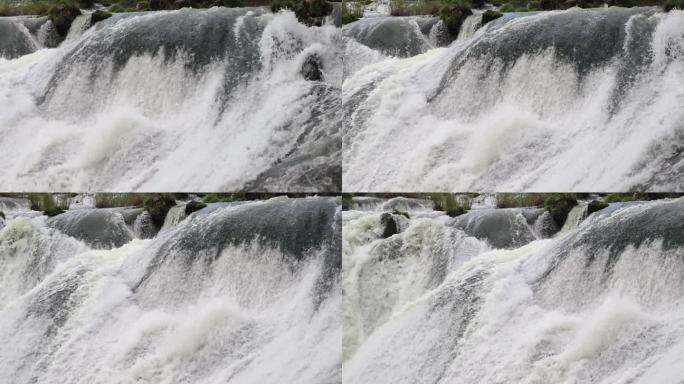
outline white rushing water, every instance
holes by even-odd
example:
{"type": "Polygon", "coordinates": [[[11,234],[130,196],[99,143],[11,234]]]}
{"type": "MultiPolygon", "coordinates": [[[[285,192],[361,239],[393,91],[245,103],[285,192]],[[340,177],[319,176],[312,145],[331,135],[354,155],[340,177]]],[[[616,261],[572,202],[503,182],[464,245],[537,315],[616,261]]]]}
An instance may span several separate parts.
{"type": "Polygon", "coordinates": [[[661,383],[674,384],[683,382],[684,305],[684,199],[612,205],[593,214],[573,228],[559,232],[550,238],[528,238],[518,230],[522,226],[510,226],[507,221],[517,216],[522,222],[531,211],[480,209],[465,215],[477,214],[467,219],[428,215],[423,211],[408,211],[410,220],[396,214],[392,216],[401,223],[399,233],[383,239],[382,210],[343,212],[343,282],[344,296],[343,382],[348,383],[522,383],[535,384],[558,383],[661,383]],[[495,233],[520,241],[516,246],[496,247],[491,244],[495,233]],[[458,223],[478,219],[483,224],[479,229],[458,223]]]}
{"type": "MultiPolygon", "coordinates": [[[[641,190],[682,191],[684,127],[684,11],[661,12],[654,8],[615,8],[543,12],[532,15],[508,14],[482,27],[469,38],[458,40],[445,48],[424,49],[415,45],[420,37],[410,25],[401,27],[380,17],[366,18],[344,27],[347,56],[342,95],[346,115],[343,143],[343,182],[345,191],[534,191],[641,190]],[[395,37],[409,35],[401,44],[395,37]],[[370,34],[368,30],[387,32],[370,34]]],[[[476,21],[473,15],[464,26],[469,31],[476,21]]]]}
{"type": "Polygon", "coordinates": [[[214,8],[115,15],[82,32],[86,16],[78,19],[69,38],[56,49],[43,49],[11,59],[0,57],[0,176],[5,190],[39,191],[164,190],[231,190],[244,189],[301,191],[314,190],[339,190],[341,182],[340,93],[341,77],[339,31],[334,26],[308,27],[298,22],[292,12],[269,13],[259,8],[236,9],[214,8]]]}
{"type": "Polygon", "coordinates": [[[195,213],[151,239],[127,238],[124,245],[93,248],[93,226],[100,235],[113,234],[118,224],[107,220],[89,221],[88,217],[117,217],[122,224],[130,210],[79,209],[52,218],[15,216],[0,231],[0,345],[0,382],[17,384],[88,383],[156,383],[160,384],[283,383],[334,384],[341,381],[341,290],[339,286],[339,199],[280,199],[230,206],[217,204],[195,213]]]}

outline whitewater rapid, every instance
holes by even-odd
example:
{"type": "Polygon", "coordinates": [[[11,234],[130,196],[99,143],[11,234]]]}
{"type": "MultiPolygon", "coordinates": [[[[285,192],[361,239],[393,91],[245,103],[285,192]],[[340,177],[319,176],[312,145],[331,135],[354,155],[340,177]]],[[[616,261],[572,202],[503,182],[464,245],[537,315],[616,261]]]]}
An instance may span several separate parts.
{"type": "MultiPolygon", "coordinates": [[[[298,22],[292,12],[270,13],[260,8],[213,8],[204,10],[186,9],[175,11],[118,14],[84,31],[76,27],[59,47],[50,50],[37,45],[21,50],[22,55],[0,56],[0,175],[5,191],[115,191],[277,190],[282,191],[340,190],[341,183],[341,133],[340,90],[342,73],[339,29],[331,25],[310,28],[298,22]]],[[[8,20],[0,17],[0,28],[8,20]]],[[[14,22],[13,28],[26,32],[14,22]]]]}
{"type": "Polygon", "coordinates": [[[23,203],[2,205],[8,212],[7,226],[0,230],[0,344],[0,383],[156,383],[160,384],[197,383],[293,383],[332,384],[341,382],[341,290],[339,285],[340,257],[340,198],[274,199],[266,201],[210,204],[148,239],[141,239],[131,223],[143,215],[131,208],[111,209],[73,209],[51,219],[37,213],[29,214],[23,203]],[[104,236],[122,242],[101,242],[104,236]]]}
{"type": "Polygon", "coordinates": [[[656,8],[579,9],[525,14],[508,14],[483,26],[470,37],[457,40],[444,47],[429,40],[433,32],[420,27],[422,18],[368,17],[345,26],[345,65],[342,97],[345,112],[343,146],[343,187],[345,191],[542,191],[630,190],[683,191],[684,163],[684,11],[661,12],[656,8]]]}
{"type": "Polygon", "coordinates": [[[343,381],[351,383],[606,383],[682,383],[684,314],[681,308],[684,291],[684,202],[681,198],[646,202],[616,203],[585,218],[574,227],[543,233],[528,225],[535,209],[477,209],[455,219],[425,208],[407,210],[408,219],[393,206],[356,207],[343,213],[343,280],[344,298],[343,381]],[[390,212],[399,223],[399,233],[383,239],[382,214],[390,212]],[[492,234],[508,238],[507,244],[494,246],[492,234]]]}

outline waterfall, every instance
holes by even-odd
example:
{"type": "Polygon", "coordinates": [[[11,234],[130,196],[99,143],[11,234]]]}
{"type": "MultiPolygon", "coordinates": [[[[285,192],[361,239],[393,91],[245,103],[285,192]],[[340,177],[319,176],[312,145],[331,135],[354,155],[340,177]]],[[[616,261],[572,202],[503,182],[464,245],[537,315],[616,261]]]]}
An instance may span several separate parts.
{"type": "Polygon", "coordinates": [[[562,229],[563,231],[575,228],[579,226],[581,221],[585,219],[587,215],[588,211],[588,203],[584,202],[578,202],[578,205],[572,208],[568,214],[565,222],[562,229]]]}
{"type": "Polygon", "coordinates": [[[91,21],[92,14],[83,14],[78,16],[74,19],[72,23],[65,39],[68,40],[73,40],[77,39],[82,36],[85,31],[92,26],[91,21]]]}
{"type": "Polygon", "coordinates": [[[166,229],[177,225],[187,217],[185,210],[187,204],[183,203],[170,208],[170,209],[165,218],[162,229],[166,229]]]}
{"type": "Polygon", "coordinates": [[[511,13],[484,25],[472,38],[454,41],[447,47],[410,49],[418,39],[414,32],[400,44],[387,33],[381,35],[363,32],[379,30],[390,22],[378,17],[364,19],[345,27],[347,50],[355,54],[349,57],[342,93],[345,116],[343,190],[375,192],[388,191],[539,191],[636,190],[673,191],[684,190],[681,176],[684,110],[678,101],[684,96],[684,44],[684,11],[661,12],[656,7],[574,9],[531,14],[511,13]],[[398,46],[405,50],[403,56],[386,57],[398,46]]]}
{"type": "Polygon", "coordinates": [[[684,202],[681,198],[615,205],[591,215],[592,219],[544,240],[524,235],[524,222],[539,213],[529,209],[483,209],[468,212],[485,212],[466,220],[410,210],[408,224],[391,237],[383,238],[382,212],[356,210],[343,213],[344,363],[343,381],[355,383],[476,383],[627,382],[642,384],[657,382],[681,382],[684,375],[677,367],[683,363],[682,346],[684,275],[684,202]],[[491,233],[520,242],[493,243],[491,233]],[[476,226],[458,225],[459,220],[489,224],[476,226]],[[526,220],[510,220],[526,216],[526,220]]]}
{"type": "Polygon", "coordinates": [[[270,13],[261,8],[219,8],[116,14],[79,34],[80,23],[85,23],[85,15],[74,24],[71,38],[54,50],[36,49],[20,42],[22,30],[15,21],[0,18],[0,29],[11,28],[10,40],[0,32],[0,93],[0,160],[4,165],[0,174],[6,189],[28,191],[172,190],[176,191],[221,190],[338,191],[341,184],[341,130],[340,91],[342,73],[339,29],[332,26],[308,27],[298,22],[293,12],[270,13]],[[8,42],[12,51],[23,54],[4,55],[8,42]]]}
{"type": "Polygon", "coordinates": [[[341,382],[341,290],[339,286],[341,217],[339,198],[277,199],[219,206],[193,214],[193,220],[187,219],[149,239],[140,239],[131,234],[120,242],[93,242],[104,237],[124,233],[132,217],[143,217],[126,209],[75,209],[46,220],[45,216],[11,218],[0,232],[0,343],[14,347],[0,349],[0,382],[26,383],[69,382],[127,383],[138,382],[173,383],[279,383],[332,384],[341,382]]]}
{"type": "Polygon", "coordinates": [[[459,31],[458,38],[460,40],[468,39],[474,35],[476,31],[480,28],[482,22],[482,18],[483,12],[477,12],[467,17],[464,21],[459,31]]]}

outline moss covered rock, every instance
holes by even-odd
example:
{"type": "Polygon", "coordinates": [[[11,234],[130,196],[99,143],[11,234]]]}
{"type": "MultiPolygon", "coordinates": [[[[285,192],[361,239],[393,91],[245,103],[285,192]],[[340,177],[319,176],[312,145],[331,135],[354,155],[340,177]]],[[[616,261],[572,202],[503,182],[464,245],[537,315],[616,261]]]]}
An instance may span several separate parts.
{"type": "Polygon", "coordinates": [[[208,205],[200,201],[192,201],[185,205],[185,211],[186,215],[190,215],[192,213],[202,209],[208,205]]]}
{"type": "Polygon", "coordinates": [[[150,215],[152,222],[157,228],[161,228],[163,225],[167,214],[171,207],[176,205],[175,199],[171,196],[167,194],[157,194],[146,197],[143,203],[143,206],[150,215]]]}
{"type": "Polygon", "coordinates": [[[556,224],[559,228],[562,228],[571,209],[578,204],[575,194],[550,194],[545,200],[543,204],[544,208],[550,213],[556,224]]]}
{"type": "Polygon", "coordinates": [[[58,34],[65,38],[69,30],[74,19],[82,14],[80,10],[75,4],[65,0],[61,0],[50,7],[48,11],[48,16],[52,22],[58,34]]]}
{"type": "Polygon", "coordinates": [[[342,196],[342,210],[349,210],[352,208],[353,204],[353,194],[343,193],[342,196]]]}
{"type": "Polygon", "coordinates": [[[666,0],[663,5],[664,10],[668,12],[674,9],[677,9],[684,10],[684,0],[666,0]]]}
{"type": "Polygon", "coordinates": [[[440,16],[442,20],[448,31],[452,36],[457,37],[461,27],[463,23],[468,16],[472,14],[472,10],[470,8],[467,4],[449,4],[442,7],[440,11],[440,16]]]}
{"type": "Polygon", "coordinates": [[[49,217],[53,217],[64,213],[65,211],[62,209],[56,206],[52,207],[50,207],[44,210],[43,213],[45,215],[49,217]]]}
{"type": "Polygon", "coordinates": [[[587,209],[587,213],[588,215],[592,213],[603,209],[609,206],[609,204],[603,201],[599,200],[595,200],[590,202],[587,209]]]}
{"type": "Polygon", "coordinates": [[[486,10],[482,15],[482,19],[481,24],[484,25],[490,22],[503,16],[504,15],[500,12],[495,10],[486,10]]]}
{"type": "Polygon", "coordinates": [[[112,15],[112,13],[102,10],[97,10],[91,14],[91,24],[94,24],[100,21],[110,18],[112,15]]]}

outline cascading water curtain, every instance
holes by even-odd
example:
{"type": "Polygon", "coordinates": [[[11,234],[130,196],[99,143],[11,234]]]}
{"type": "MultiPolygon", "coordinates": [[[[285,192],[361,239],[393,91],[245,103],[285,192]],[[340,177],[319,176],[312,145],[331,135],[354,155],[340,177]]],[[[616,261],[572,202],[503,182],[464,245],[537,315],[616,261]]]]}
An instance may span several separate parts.
{"type": "Polygon", "coordinates": [[[169,212],[162,226],[154,224],[155,210],[147,203],[142,207],[96,208],[89,199],[74,201],[63,213],[50,217],[31,208],[32,202],[24,198],[0,198],[0,208],[5,217],[0,223],[0,383],[290,383],[333,384],[341,381],[341,225],[339,197],[282,198],[210,203],[181,200],[169,212]]]}
{"type": "Polygon", "coordinates": [[[479,195],[466,213],[459,214],[437,205],[425,207],[425,200],[355,198],[347,203],[343,216],[343,262],[342,285],[344,292],[343,382],[350,383],[680,383],[682,379],[684,313],[681,309],[684,295],[684,197],[641,196],[641,201],[629,195],[621,202],[607,202],[614,198],[591,196],[565,211],[567,225],[560,225],[557,207],[548,206],[557,196],[543,196],[546,208],[524,207],[502,208],[504,199],[492,205],[479,195]]]}
{"type": "Polygon", "coordinates": [[[531,13],[508,13],[478,29],[473,35],[448,44],[440,43],[439,18],[414,17],[366,17],[343,28],[346,59],[342,97],[345,112],[343,146],[343,188],[345,192],[518,191],[684,191],[684,102],[684,11],[676,10],[666,13],[655,7],[618,8],[618,7],[531,13]]]}
{"type": "Polygon", "coordinates": [[[2,191],[235,191],[242,190],[288,192],[339,191],[341,187],[341,129],[340,92],[342,74],[339,29],[333,25],[309,26],[300,23],[292,12],[270,13],[261,8],[230,8],[184,9],[178,11],[116,14],[82,31],[83,16],[75,23],[66,40],[53,50],[38,38],[39,22],[50,23],[44,19],[0,18],[0,152],[2,191]]]}

